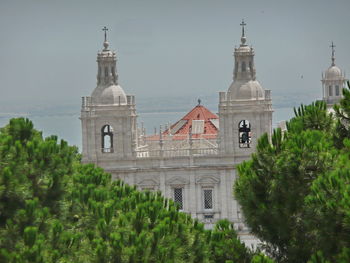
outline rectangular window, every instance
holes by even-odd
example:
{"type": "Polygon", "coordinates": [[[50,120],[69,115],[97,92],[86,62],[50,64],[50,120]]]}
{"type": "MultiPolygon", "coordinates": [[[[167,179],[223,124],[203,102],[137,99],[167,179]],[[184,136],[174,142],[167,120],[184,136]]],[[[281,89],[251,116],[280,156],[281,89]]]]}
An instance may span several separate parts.
{"type": "Polygon", "coordinates": [[[246,63],[244,62],[242,62],[242,72],[245,72],[246,70],[246,63]]]}
{"type": "Polygon", "coordinates": [[[213,190],[211,189],[205,189],[203,190],[204,200],[204,209],[213,209],[213,190]]]}
{"type": "Polygon", "coordinates": [[[183,188],[174,188],[174,199],[175,203],[177,203],[179,207],[179,210],[183,210],[183,188]]]}
{"type": "Polygon", "coordinates": [[[339,87],[337,84],[335,87],[335,92],[336,96],[339,96],[340,91],[339,93],[340,89],[339,91],[339,87]]]}
{"type": "Polygon", "coordinates": [[[332,86],[329,86],[329,96],[333,96],[333,93],[332,86]]]}
{"type": "Polygon", "coordinates": [[[204,131],[204,120],[192,120],[192,134],[202,134],[204,131]]]}

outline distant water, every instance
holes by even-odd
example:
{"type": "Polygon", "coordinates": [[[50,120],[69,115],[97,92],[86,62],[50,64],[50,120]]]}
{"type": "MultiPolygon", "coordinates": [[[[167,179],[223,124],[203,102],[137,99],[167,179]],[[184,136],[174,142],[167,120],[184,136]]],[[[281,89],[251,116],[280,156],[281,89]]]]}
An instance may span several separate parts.
{"type": "MultiPolygon", "coordinates": [[[[44,115],[32,114],[25,116],[32,120],[36,129],[43,131],[44,137],[51,135],[56,135],[61,139],[68,141],[70,145],[77,145],[81,151],[82,140],[81,142],[81,124],[79,118],[80,111],[75,114],[71,114],[61,113],[44,115]]],[[[165,125],[169,123],[172,124],[184,116],[191,108],[183,111],[169,112],[138,112],[138,123],[140,127],[142,121],[146,130],[147,134],[153,134],[155,126],[159,133],[159,125],[163,125],[163,130],[165,125]]],[[[287,120],[294,116],[293,109],[292,107],[287,107],[285,108],[274,108],[273,119],[273,126],[276,127],[278,123],[283,120],[287,120]]],[[[10,118],[20,116],[20,114],[8,114],[0,116],[0,127],[4,126],[8,123],[10,118]]],[[[210,109],[216,114],[217,109],[210,109]]]]}

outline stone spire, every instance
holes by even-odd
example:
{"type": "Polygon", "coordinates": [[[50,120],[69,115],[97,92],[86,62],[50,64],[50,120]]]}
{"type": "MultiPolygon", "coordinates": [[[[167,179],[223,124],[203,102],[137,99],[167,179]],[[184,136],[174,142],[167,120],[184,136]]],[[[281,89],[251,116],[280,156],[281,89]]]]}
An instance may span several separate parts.
{"type": "Polygon", "coordinates": [[[246,44],[247,39],[245,33],[245,28],[246,24],[243,19],[241,23],[242,28],[241,43],[239,47],[235,49],[234,53],[235,63],[233,78],[235,80],[244,81],[255,80],[256,76],[256,73],[254,63],[254,49],[246,44]]]}
{"type": "Polygon", "coordinates": [[[104,27],[102,30],[104,31],[104,37],[103,50],[100,52],[98,52],[97,59],[98,66],[97,83],[98,86],[104,86],[117,85],[118,83],[118,76],[116,70],[116,60],[117,62],[116,53],[114,52],[109,50],[109,43],[107,40],[107,34],[108,28],[104,27]]]}
{"type": "Polygon", "coordinates": [[[127,104],[127,99],[126,95],[124,91],[120,85],[118,85],[118,76],[116,68],[116,60],[117,62],[116,52],[109,50],[109,44],[107,38],[107,32],[108,30],[105,26],[102,30],[104,31],[104,36],[103,49],[97,53],[97,59],[98,68],[97,77],[97,86],[94,90],[91,96],[92,98],[92,102],[97,104],[104,105],[123,105],[127,104]]]}

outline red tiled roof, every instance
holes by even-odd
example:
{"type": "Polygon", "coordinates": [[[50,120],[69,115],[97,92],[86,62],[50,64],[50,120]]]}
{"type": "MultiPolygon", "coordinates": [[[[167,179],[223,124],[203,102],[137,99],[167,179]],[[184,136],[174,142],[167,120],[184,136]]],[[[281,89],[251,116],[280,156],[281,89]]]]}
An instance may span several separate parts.
{"type": "MultiPolygon", "coordinates": [[[[172,134],[172,140],[183,140],[187,139],[191,130],[192,130],[192,138],[197,138],[214,139],[217,137],[218,131],[217,125],[218,121],[218,116],[210,111],[202,105],[197,105],[188,113],[181,119],[170,127],[172,134]],[[204,122],[202,127],[200,124],[200,132],[196,133],[193,128],[193,121],[201,120],[204,122]]],[[[159,135],[147,136],[147,140],[159,140],[159,135]]],[[[169,135],[169,130],[167,130],[162,133],[165,137],[169,135]]]]}

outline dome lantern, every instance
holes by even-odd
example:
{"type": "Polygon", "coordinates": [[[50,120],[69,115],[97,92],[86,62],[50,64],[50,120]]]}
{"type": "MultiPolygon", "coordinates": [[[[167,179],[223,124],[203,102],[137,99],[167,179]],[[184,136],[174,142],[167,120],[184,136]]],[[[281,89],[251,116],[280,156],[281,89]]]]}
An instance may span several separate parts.
{"type": "Polygon", "coordinates": [[[97,104],[104,105],[126,105],[127,101],[126,95],[123,89],[118,83],[118,77],[116,65],[117,59],[116,52],[109,50],[109,43],[107,40],[107,34],[108,28],[104,27],[102,30],[104,31],[104,36],[103,49],[97,53],[97,59],[98,68],[97,77],[97,86],[93,92],[91,97],[93,101],[97,104]]]}
{"type": "Polygon", "coordinates": [[[256,79],[256,72],[254,62],[254,49],[246,44],[247,39],[245,33],[245,28],[246,24],[243,19],[241,23],[242,28],[241,43],[239,47],[234,49],[234,53],[235,63],[233,75],[233,82],[230,87],[229,90],[232,99],[238,100],[264,99],[264,91],[260,84],[256,79]]]}

